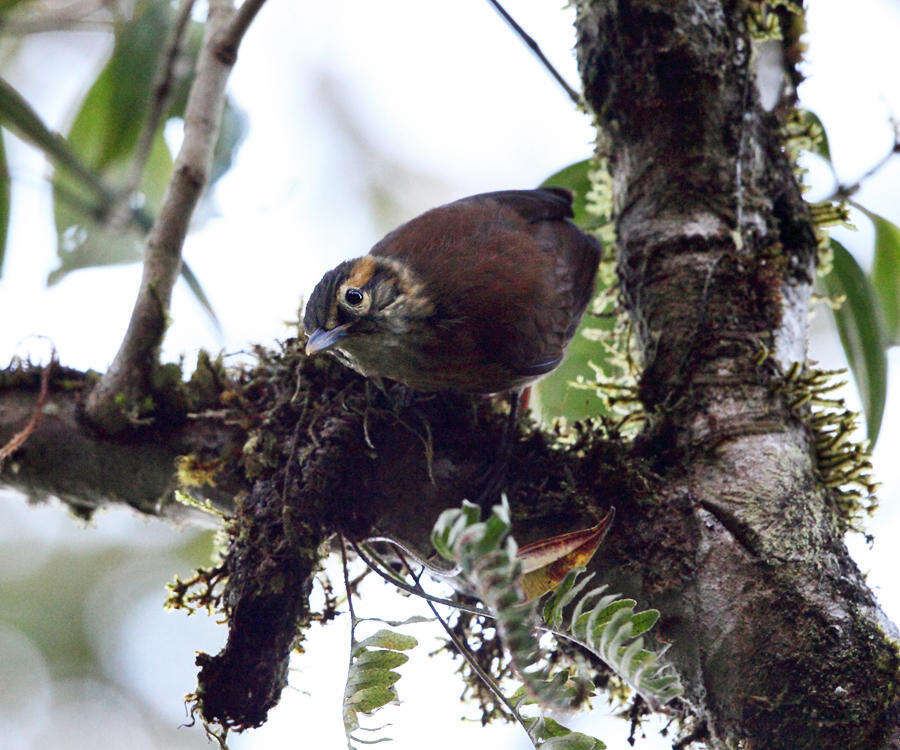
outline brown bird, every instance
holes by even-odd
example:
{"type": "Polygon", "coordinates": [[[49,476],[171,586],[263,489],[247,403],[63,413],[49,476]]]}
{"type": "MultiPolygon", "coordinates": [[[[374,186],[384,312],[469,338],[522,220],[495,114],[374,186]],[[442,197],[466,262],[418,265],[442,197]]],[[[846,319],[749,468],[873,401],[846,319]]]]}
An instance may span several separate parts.
{"type": "Polygon", "coordinates": [[[492,192],[473,196],[432,209],[388,234],[366,256],[344,262],[324,275],[308,301],[303,323],[308,334],[307,355],[327,349],[362,375],[390,378],[422,391],[454,390],[467,393],[484,394],[521,389],[558,367],[592,294],[599,257],[599,243],[568,220],[573,215],[571,194],[560,188],[492,192]]]}

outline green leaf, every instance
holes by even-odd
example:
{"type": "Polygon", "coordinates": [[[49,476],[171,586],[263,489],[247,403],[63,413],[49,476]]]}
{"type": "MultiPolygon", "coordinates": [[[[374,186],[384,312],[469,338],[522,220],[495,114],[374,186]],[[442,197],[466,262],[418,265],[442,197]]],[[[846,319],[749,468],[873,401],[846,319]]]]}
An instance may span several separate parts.
{"type": "Polygon", "coordinates": [[[364,713],[371,713],[383,706],[398,699],[396,692],[392,687],[380,686],[374,686],[361,689],[348,697],[344,705],[351,707],[356,711],[364,713]]]}
{"type": "Polygon", "coordinates": [[[368,647],[382,648],[397,651],[402,651],[414,648],[418,642],[414,637],[384,629],[382,629],[358,644],[355,650],[355,654],[359,654],[368,647]]]}
{"type": "Polygon", "coordinates": [[[658,620],[660,615],[659,611],[651,609],[635,614],[631,619],[634,636],[638,636],[650,630],[658,620]]]}
{"type": "Polygon", "coordinates": [[[64,138],[49,129],[25,99],[11,86],[0,77],[0,122],[24,140],[44,152],[57,168],[66,170],[72,175],[76,176],[86,191],[106,202],[112,201],[112,195],[105,187],[94,172],[85,165],[64,138]]]}
{"type": "MultiPolygon", "coordinates": [[[[57,227],[59,266],[48,275],[48,285],[56,284],[69,272],[84,268],[130,263],[140,260],[146,228],[138,225],[128,217],[122,217],[122,221],[112,221],[92,201],[79,181],[66,174],[58,174],[54,181],[54,216],[57,227]]],[[[153,213],[157,210],[172,171],[173,160],[161,133],[155,139],[144,172],[140,187],[145,199],[145,209],[153,213]]],[[[120,161],[115,168],[107,168],[107,175],[116,172],[119,177],[127,166],[120,161]]],[[[205,309],[210,305],[204,294],[201,303],[205,309]]]]}
{"type": "Polygon", "coordinates": [[[355,662],[355,666],[359,669],[365,668],[390,669],[400,666],[408,661],[408,655],[396,651],[388,650],[367,650],[357,656],[355,662]]]}
{"type": "MultiPolygon", "coordinates": [[[[110,185],[121,184],[127,174],[150,101],[157,60],[166,40],[168,16],[166,3],[144,1],[138,4],[130,20],[117,24],[113,53],[88,92],[73,122],[67,138],[68,145],[85,165],[110,185]]],[[[54,211],[58,237],[59,267],[50,273],[48,284],[55,284],[69,272],[82,268],[129,263],[140,260],[143,236],[150,224],[138,228],[127,216],[110,217],[104,206],[96,206],[81,180],[64,173],[54,177],[54,211]]],[[[160,131],[154,139],[139,188],[144,201],[142,210],[151,216],[158,208],[172,171],[173,159],[160,131]]]]}
{"type": "MultiPolygon", "coordinates": [[[[599,329],[609,333],[616,322],[611,318],[599,319],[590,315],[590,304],[588,310],[567,348],[565,359],[558,368],[534,386],[536,400],[543,418],[548,422],[557,417],[564,417],[568,420],[573,421],[599,416],[607,411],[603,403],[593,390],[572,388],[571,383],[581,377],[590,382],[594,379],[594,372],[588,363],[601,364],[605,358],[605,353],[599,343],[586,337],[584,332],[589,329],[599,329]]],[[[597,222],[597,218],[587,212],[587,196],[592,187],[590,172],[597,167],[594,158],[588,158],[568,166],[549,177],[542,183],[542,187],[561,187],[570,190],[573,195],[574,222],[584,229],[591,229],[597,222]]],[[[595,297],[606,289],[606,285],[598,277],[595,297]]]]}
{"type": "Polygon", "coordinates": [[[346,685],[346,691],[354,695],[361,689],[379,686],[390,687],[400,679],[400,674],[391,670],[376,668],[368,665],[364,668],[359,668],[355,669],[348,679],[346,685]]]}
{"type": "Polygon", "coordinates": [[[581,733],[572,731],[552,718],[542,716],[537,718],[521,717],[528,728],[529,735],[538,748],[545,748],[549,750],[604,750],[607,746],[597,739],[581,733]]]}
{"type": "Polygon", "coordinates": [[[86,163],[100,172],[129,158],[137,142],[152,96],[152,89],[159,56],[166,43],[169,23],[168,4],[146,0],[138,3],[130,19],[116,26],[114,48],[110,59],[88,92],[68,134],[68,141],[86,163]]]}
{"type": "Polygon", "coordinates": [[[574,216],[573,221],[581,227],[586,228],[592,224],[592,218],[587,212],[587,195],[591,188],[590,171],[595,168],[595,162],[593,158],[588,158],[570,165],[553,174],[541,183],[541,187],[560,187],[570,190],[573,195],[573,210],[574,216]]]}
{"type": "Polygon", "coordinates": [[[845,297],[846,302],[833,312],[839,335],[859,392],[866,418],[868,439],[873,446],[876,442],[882,420],[886,397],[887,363],[885,351],[885,342],[876,295],[871,283],[851,254],[839,243],[832,239],[833,270],[823,279],[827,290],[832,297],[845,297]]]}
{"type": "Polygon", "coordinates": [[[0,133],[0,278],[2,278],[3,266],[7,241],[10,213],[10,208],[11,188],[6,156],[4,141],[1,130],[0,133]]]}
{"type": "Polygon", "coordinates": [[[183,260],[180,270],[180,274],[182,278],[187,284],[190,290],[209,318],[217,332],[222,333],[222,328],[221,323],[208,297],[199,280],[187,262],[183,260]]]}
{"type": "Polygon", "coordinates": [[[880,216],[871,212],[866,212],[875,225],[875,252],[872,273],[872,281],[880,306],[883,317],[886,339],[889,345],[900,345],[900,227],[880,216]]]}

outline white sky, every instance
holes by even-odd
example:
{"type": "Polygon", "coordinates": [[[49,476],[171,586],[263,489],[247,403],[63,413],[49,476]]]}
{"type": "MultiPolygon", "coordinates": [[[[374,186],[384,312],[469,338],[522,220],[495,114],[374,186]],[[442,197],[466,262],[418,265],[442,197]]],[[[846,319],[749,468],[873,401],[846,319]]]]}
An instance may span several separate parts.
{"type": "MultiPolygon", "coordinates": [[[[341,259],[365,253],[380,234],[365,210],[363,176],[385,163],[364,164],[335,132],[335,122],[321,106],[322,79],[334,82],[352,105],[350,113],[375,150],[408,173],[402,201],[409,214],[461,195],[498,188],[532,186],[557,169],[590,153],[591,126],[483,0],[298,3],[270,0],[247,36],[231,84],[232,94],[250,116],[250,132],[233,170],[222,180],[216,197],[220,213],[189,238],[184,254],[204,284],[224,324],[225,340],[219,342],[184,287],[177,288],[165,355],[174,358],[202,347],[232,351],[278,339],[321,273],[341,259]]],[[[165,548],[175,531],[116,512],[102,515],[93,529],[81,530],[55,508],[26,509],[18,497],[5,497],[0,509],[0,579],[35,567],[56,547],[140,544],[147,581],[116,623],[96,624],[108,647],[102,658],[174,726],[184,720],[180,696],[194,685],[193,649],[215,651],[224,634],[207,620],[162,612],[160,589],[171,569],[165,548]]],[[[17,353],[46,352],[46,344],[27,337],[39,334],[51,338],[67,365],[103,370],[114,355],[129,315],[140,273],[138,266],[77,272],[49,290],[43,282],[56,261],[50,199],[42,179],[48,170],[40,155],[7,136],[11,170],[16,180],[8,255],[0,292],[0,362],[17,353]]],[[[802,100],[824,120],[840,177],[850,182],[881,158],[892,142],[887,115],[900,112],[896,39],[900,38],[900,4],[886,0],[856,0],[851,11],[841,0],[815,0],[809,12],[810,48],[802,100]]],[[[312,636],[308,658],[296,660],[292,685],[267,726],[234,741],[235,748],[343,746],[340,709],[346,653],[344,628],[337,624],[312,636]]],[[[439,661],[419,658],[406,667],[399,688],[405,704],[391,716],[394,748],[419,748],[427,731],[431,747],[529,747],[516,727],[481,728],[457,718],[468,711],[456,702],[460,686],[439,661]]],[[[9,77],[47,120],[63,130],[81,92],[109,49],[101,35],[37,37],[24,45],[9,77]]],[[[900,534],[900,465],[891,459],[900,444],[900,386],[895,376],[876,459],[883,506],[872,525],[878,540],[871,550],[854,536],[848,541],[890,616],[900,622],[896,540],[900,534]]],[[[17,708],[0,697],[0,739],[12,737],[13,747],[72,747],[73,735],[48,718],[67,706],[65,716],[87,717],[119,699],[101,684],[65,685],[38,679],[17,708]],[[31,721],[21,720],[23,706],[31,706],[31,721]],[[74,705],[58,696],[79,695],[74,705]]],[[[570,10],[561,11],[558,4],[508,0],[507,9],[533,34],[569,82],[576,83],[570,10]]],[[[863,188],[858,200],[900,223],[899,158],[863,188]]],[[[42,660],[20,635],[0,629],[0,654],[26,660],[40,676],[42,660]]],[[[588,728],[615,750],[625,749],[625,721],[592,719],[588,728]]],[[[817,321],[813,356],[830,365],[841,357],[822,314],[817,321]]],[[[114,728],[80,721],[81,746],[116,745],[114,728]]],[[[140,715],[127,724],[129,747],[155,747],[159,742],[140,715]]],[[[861,232],[843,238],[865,265],[871,261],[871,231],[860,221],[861,232]]],[[[178,733],[185,747],[206,746],[198,729],[178,733]]],[[[111,580],[133,580],[135,569],[110,571],[111,580]]],[[[412,605],[385,598],[392,616],[412,605]]],[[[670,747],[650,733],[645,749],[670,747]]]]}

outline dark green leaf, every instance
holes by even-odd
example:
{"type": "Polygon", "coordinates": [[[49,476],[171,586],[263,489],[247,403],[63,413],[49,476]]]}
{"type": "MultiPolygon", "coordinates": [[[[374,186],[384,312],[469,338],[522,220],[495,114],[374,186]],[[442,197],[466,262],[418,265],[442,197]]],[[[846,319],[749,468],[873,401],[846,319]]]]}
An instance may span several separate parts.
{"type": "MultiPolygon", "coordinates": [[[[590,305],[567,349],[564,361],[558,368],[533,386],[537,404],[543,419],[549,422],[556,417],[565,417],[569,422],[606,414],[607,410],[603,401],[596,394],[596,390],[572,386],[580,379],[585,383],[592,383],[597,375],[590,364],[602,366],[606,354],[601,343],[586,336],[585,331],[595,330],[607,333],[612,331],[616,321],[612,317],[598,318],[591,314],[590,305]]],[[[603,282],[597,278],[597,295],[604,290],[603,282]]]]}
{"type": "Polygon", "coordinates": [[[877,438],[882,420],[886,396],[886,383],[887,365],[885,351],[885,340],[875,293],[871,283],[851,254],[838,241],[832,240],[833,258],[833,269],[824,280],[828,293],[834,297],[844,296],[846,301],[834,314],[840,338],[858,389],[866,418],[868,438],[873,446],[877,438]]]}
{"type": "Polygon", "coordinates": [[[129,20],[119,24],[115,30],[115,43],[111,58],[103,69],[86,96],[68,134],[69,143],[89,166],[100,172],[129,158],[137,142],[152,96],[152,89],[159,56],[165,45],[168,34],[168,3],[145,1],[138,4],[129,20]]]}
{"type": "Polygon", "coordinates": [[[541,187],[558,187],[565,188],[571,191],[573,195],[573,202],[574,222],[580,226],[585,228],[591,225],[591,218],[587,212],[587,195],[591,188],[590,171],[597,165],[592,157],[570,165],[548,177],[541,185],[541,187]]]}
{"type": "Polygon", "coordinates": [[[4,124],[25,141],[40,149],[53,162],[56,167],[64,169],[77,178],[84,190],[106,202],[112,199],[111,193],[105,188],[96,174],[82,162],[76,153],[62,137],[48,128],[29,104],[17,91],[0,77],[0,123],[4,124]]]}
{"type": "Polygon", "coordinates": [[[631,619],[633,631],[632,636],[638,636],[650,630],[659,619],[660,613],[658,610],[647,610],[636,614],[631,619]]]}
{"type": "MultiPolygon", "coordinates": [[[[611,331],[615,321],[611,318],[599,319],[590,315],[590,307],[568,347],[565,359],[561,366],[534,386],[537,404],[544,419],[548,421],[561,416],[571,421],[594,417],[607,413],[603,403],[593,390],[574,388],[570,384],[581,378],[588,382],[594,381],[595,374],[588,362],[600,365],[606,357],[602,345],[584,335],[585,329],[597,329],[611,331]]],[[[592,157],[568,166],[548,178],[542,183],[542,187],[564,187],[573,193],[574,222],[587,230],[596,224],[596,218],[587,213],[587,196],[591,188],[590,171],[596,168],[596,162],[592,157]]],[[[603,292],[606,286],[598,279],[596,294],[603,292]]]]}
{"type": "Polygon", "coordinates": [[[0,133],[0,278],[2,278],[4,256],[6,248],[10,214],[10,199],[11,195],[10,182],[4,142],[1,130],[0,133]]]}
{"type": "Polygon", "coordinates": [[[869,212],[868,216],[873,221],[876,233],[874,262],[872,272],[872,280],[883,317],[886,339],[889,345],[900,345],[900,227],[876,214],[869,212]]]}

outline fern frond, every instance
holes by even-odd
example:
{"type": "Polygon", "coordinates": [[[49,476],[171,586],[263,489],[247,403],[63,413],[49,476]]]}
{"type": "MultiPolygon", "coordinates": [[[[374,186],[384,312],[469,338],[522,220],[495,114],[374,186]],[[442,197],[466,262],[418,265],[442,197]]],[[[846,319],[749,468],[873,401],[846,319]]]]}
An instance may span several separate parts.
{"type": "MultiPolygon", "coordinates": [[[[526,601],[521,583],[522,575],[521,564],[516,558],[517,547],[510,535],[509,510],[504,497],[503,505],[495,506],[490,517],[482,523],[478,507],[464,501],[462,508],[448,510],[441,514],[433,530],[432,541],[439,553],[458,564],[475,589],[484,604],[497,618],[498,630],[516,669],[530,694],[542,705],[570,709],[585,699],[590,689],[590,681],[579,673],[570,681],[581,688],[577,690],[565,689],[559,679],[555,679],[535,635],[540,624],[535,603],[526,601]]],[[[556,635],[578,643],[598,657],[653,706],[660,706],[684,692],[680,680],[671,667],[660,662],[661,654],[645,648],[643,636],[660,618],[657,610],[635,611],[636,602],[607,592],[607,585],[598,586],[582,594],[595,574],[584,575],[584,568],[578,568],[569,572],[561,583],[547,597],[542,613],[547,628],[556,635]]]]}

